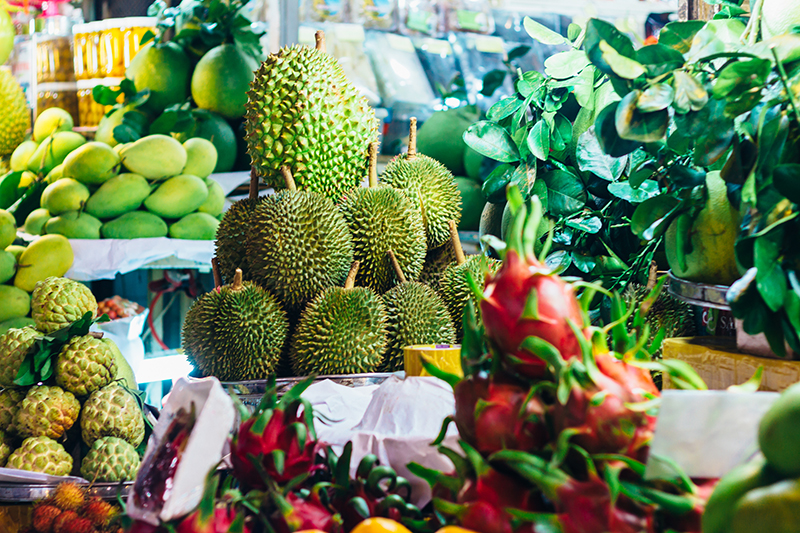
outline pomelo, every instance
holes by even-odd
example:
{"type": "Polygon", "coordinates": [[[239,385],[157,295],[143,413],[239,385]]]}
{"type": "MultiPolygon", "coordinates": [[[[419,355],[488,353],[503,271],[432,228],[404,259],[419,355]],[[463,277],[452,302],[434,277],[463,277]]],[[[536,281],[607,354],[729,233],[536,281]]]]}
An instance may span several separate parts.
{"type": "Polygon", "coordinates": [[[150,89],[150,95],[144,107],[148,110],[158,114],[169,106],[185,101],[188,96],[191,67],[191,62],[180,46],[174,43],[168,43],[155,45],[151,42],[140,49],[128,67],[125,76],[133,81],[137,90],[150,89]]]}
{"type": "Polygon", "coordinates": [[[199,108],[211,111],[230,119],[242,117],[245,112],[245,105],[248,99],[247,93],[254,78],[254,73],[258,66],[256,61],[233,45],[227,44],[222,44],[208,51],[200,60],[196,66],[191,81],[191,91],[192,97],[199,108]]]}

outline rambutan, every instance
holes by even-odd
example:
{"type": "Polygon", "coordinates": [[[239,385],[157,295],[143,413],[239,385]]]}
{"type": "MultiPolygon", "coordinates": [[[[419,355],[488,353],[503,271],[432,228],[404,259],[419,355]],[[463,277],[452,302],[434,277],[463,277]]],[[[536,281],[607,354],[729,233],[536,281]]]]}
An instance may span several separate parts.
{"type": "Polygon", "coordinates": [[[63,510],[77,511],[85,503],[86,497],[84,489],[74,483],[61,483],[56,489],[54,497],[56,505],[63,510]]]}
{"type": "Polygon", "coordinates": [[[64,523],[61,533],[94,533],[97,531],[91,521],[85,518],[77,517],[64,523]]]}
{"type": "Polygon", "coordinates": [[[65,524],[70,521],[78,517],[77,513],[73,511],[63,511],[53,520],[51,528],[52,533],[66,533],[64,529],[65,524]]]}
{"type": "Polygon", "coordinates": [[[111,520],[117,513],[117,509],[112,505],[97,498],[93,498],[85,504],[81,512],[82,516],[90,520],[94,525],[103,527],[108,525],[111,520]]]}
{"type": "Polygon", "coordinates": [[[62,510],[54,506],[45,504],[41,504],[34,507],[32,514],[32,526],[35,531],[41,533],[50,533],[51,531],[54,520],[62,513],[62,510]]]}

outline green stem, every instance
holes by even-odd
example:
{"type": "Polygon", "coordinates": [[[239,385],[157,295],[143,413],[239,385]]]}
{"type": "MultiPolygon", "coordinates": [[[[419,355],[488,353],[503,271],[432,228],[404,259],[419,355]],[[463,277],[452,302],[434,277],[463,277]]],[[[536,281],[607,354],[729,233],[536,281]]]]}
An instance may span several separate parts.
{"type": "Polygon", "coordinates": [[[754,0],[754,2],[751,6],[751,11],[750,18],[743,34],[742,37],[747,37],[747,44],[752,47],[756,42],[759,34],[762,5],[763,5],[763,0],[754,0]]]}
{"type": "Polygon", "coordinates": [[[798,110],[798,104],[795,96],[788,83],[788,77],[782,64],[778,57],[775,45],[772,45],[770,49],[775,59],[779,74],[782,84],[788,95],[796,119],[799,125],[800,123],[800,113],[798,110]]]}

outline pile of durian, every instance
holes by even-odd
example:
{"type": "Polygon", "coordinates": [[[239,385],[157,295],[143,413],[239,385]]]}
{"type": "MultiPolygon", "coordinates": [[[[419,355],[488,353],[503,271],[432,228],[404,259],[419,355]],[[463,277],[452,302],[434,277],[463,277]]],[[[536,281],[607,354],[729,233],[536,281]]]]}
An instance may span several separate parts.
{"type": "Polygon", "coordinates": [[[187,314],[183,329],[183,345],[189,360],[201,374],[227,381],[262,379],[273,373],[302,376],[363,373],[403,369],[403,347],[418,344],[454,344],[460,341],[463,310],[472,296],[466,272],[479,280],[499,263],[482,255],[464,257],[456,229],[461,213],[461,199],[453,176],[441,163],[416,152],[416,119],[411,120],[408,152],[391,160],[378,181],[376,165],[377,127],[374,112],[346,79],[336,60],[325,52],[324,35],[318,31],[316,48],[292,46],[270,56],[260,67],[248,96],[246,123],[248,150],[254,166],[250,198],[235,203],[222,219],[217,234],[215,263],[219,287],[197,299],[187,314]],[[273,195],[257,197],[258,178],[277,190],[273,195]],[[359,186],[368,177],[369,187],[359,186]]]}

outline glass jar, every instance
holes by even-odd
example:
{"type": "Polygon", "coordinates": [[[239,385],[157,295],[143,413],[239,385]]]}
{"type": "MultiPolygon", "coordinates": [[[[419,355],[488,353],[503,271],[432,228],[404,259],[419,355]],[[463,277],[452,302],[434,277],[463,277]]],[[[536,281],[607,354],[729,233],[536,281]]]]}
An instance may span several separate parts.
{"type": "Polygon", "coordinates": [[[72,39],[67,36],[47,35],[37,35],[35,40],[36,46],[37,83],[65,82],[73,81],[74,77],[72,43],[72,39]]]}
{"type": "Polygon", "coordinates": [[[87,24],[86,47],[86,75],[84,79],[90,79],[103,77],[100,67],[100,37],[104,25],[104,21],[98,21],[87,24]]]}
{"type": "Polygon", "coordinates": [[[46,109],[53,107],[59,107],[70,113],[76,126],[80,125],[79,120],[77,92],[77,84],[74,82],[58,82],[54,83],[42,83],[37,86],[37,99],[36,110],[37,116],[46,109]]]}
{"type": "Polygon", "coordinates": [[[88,60],[89,46],[91,39],[89,31],[92,25],[90,24],[81,24],[73,26],[73,67],[76,80],[83,80],[89,78],[88,70],[89,64],[88,60]]]}
{"type": "Polygon", "coordinates": [[[127,68],[134,57],[141,47],[141,40],[148,31],[155,33],[156,29],[157,17],[129,17],[103,21],[103,27],[100,38],[100,76],[117,77],[124,77],[127,68]]]}
{"type": "Polygon", "coordinates": [[[110,110],[112,106],[104,106],[96,102],[92,95],[93,88],[97,85],[106,85],[113,86],[120,83],[121,79],[94,79],[90,80],[81,80],[77,82],[77,101],[80,126],[85,127],[96,127],[105,114],[110,110]]]}
{"type": "Polygon", "coordinates": [[[156,29],[157,17],[129,17],[122,20],[127,24],[123,27],[122,38],[122,56],[125,69],[128,67],[135,56],[142,47],[141,41],[147,32],[156,33],[156,29]]]}

